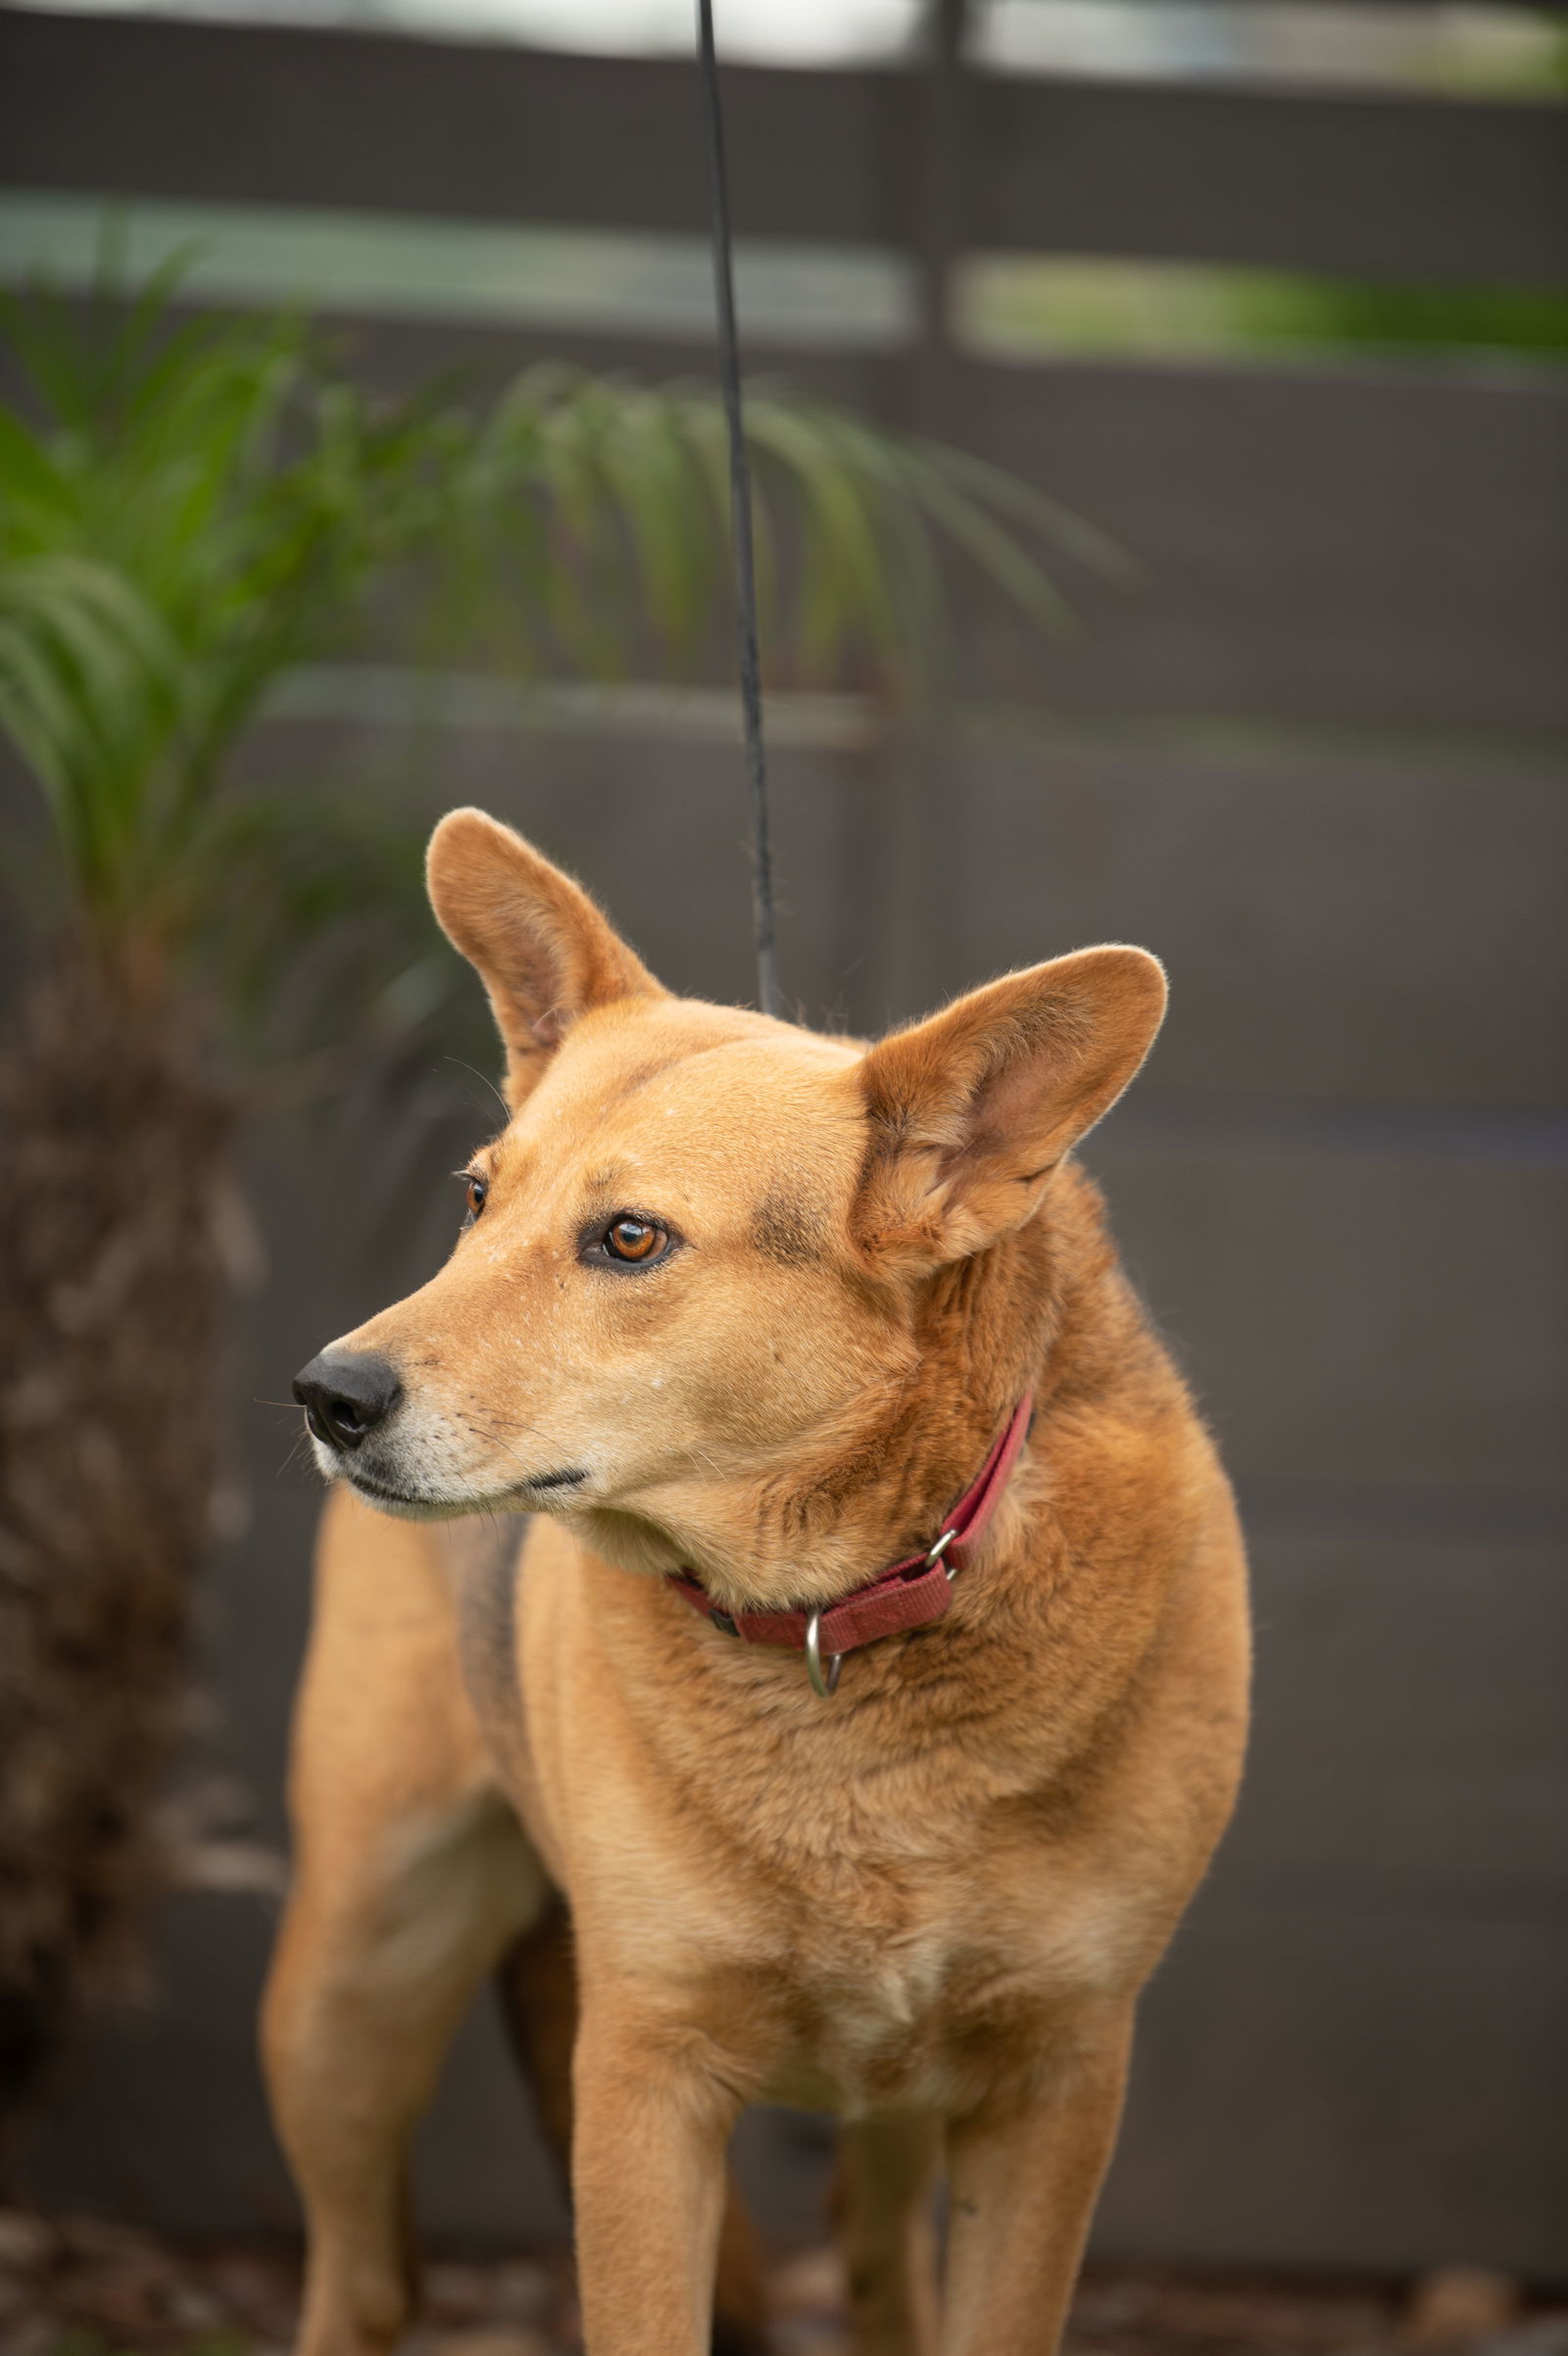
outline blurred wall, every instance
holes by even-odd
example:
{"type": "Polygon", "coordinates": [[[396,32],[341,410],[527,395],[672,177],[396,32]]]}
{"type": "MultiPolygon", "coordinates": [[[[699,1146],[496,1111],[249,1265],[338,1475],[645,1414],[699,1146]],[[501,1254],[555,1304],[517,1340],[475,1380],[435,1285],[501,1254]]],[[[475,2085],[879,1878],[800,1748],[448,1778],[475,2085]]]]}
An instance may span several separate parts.
{"type": "MultiPolygon", "coordinates": [[[[1401,2269],[1454,2256],[1560,2276],[1568,2199],[1568,1593],[1564,1586],[1564,934],[1560,921],[1568,555],[1560,379],[1537,370],[1348,354],[1290,365],[982,361],[952,335],[935,292],[954,254],[983,248],[1233,260],[1365,277],[1565,280],[1568,169],[1552,110],[1420,100],[752,71],[731,77],[738,218],[748,232],[905,253],[919,293],[907,329],[876,349],[751,350],[897,420],[933,424],[1071,501],[1143,560],[1138,590],[1075,584],[1083,635],[1047,650],[962,584],[956,705],[910,740],[858,705],[782,705],[774,767],[788,986],[808,1017],[875,1028],[1004,966],[1107,936],[1148,942],[1172,969],[1172,1020],[1140,1087],[1090,1144],[1131,1266],[1195,1383],[1238,1481],[1257,1569],[1257,1742],[1239,1824],[1148,2000],[1128,2124],[1098,2227],[1102,2249],[1171,2258],[1401,2269]]],[[[311,1132],[258,1127],[249,1171],[271,1273],[244,1310],[232,1385],[247,1524],[215,1562],[209,1767],[238,1780],[229,1867],[172,1907],[158,1991],[74,2070],[34,2155],[39,2193],[216,2233],[291,2214],[255,2093],[248,2020],[273,1915],[244,1847],[276,1845],[283,1720],[303,1636],[312,1491],[289,1454],[288,1375],[320,1343],[430,1270],[451,1229],[445,1172],[492,1119],[480,1084],[441,1071],[311,1132]]],[[[705,221],[692,89],[684,71],[356,37],[0,16],[0,151],[24,186],[694,231],[705,221]]],[[[728,999],[750,991],[739,766],[691,706],[554,730],[474,722],[442,740],[442,791],[514,819],[589,882],[668,984],[728,999]]],[[[491,2240],[560,2225],[490,2023],[474,2022],[426,2149],[425,2215],[446,2237],[491,2240]]],[[[386,758],[395,727],[330,682],[255,748],[261,773],[386,758]]],[[[773,2221],[802,2231],[820,2177],[820,2135],[800,2122],[759,2135],[751,2158],[773,2221]]],[[[487,342],[666,370],[707,365],[689,342],[514,331],[487,342]]],[[[366,334],[365,366],[398,381],[475,339],[390,315],[366,334]]]]}

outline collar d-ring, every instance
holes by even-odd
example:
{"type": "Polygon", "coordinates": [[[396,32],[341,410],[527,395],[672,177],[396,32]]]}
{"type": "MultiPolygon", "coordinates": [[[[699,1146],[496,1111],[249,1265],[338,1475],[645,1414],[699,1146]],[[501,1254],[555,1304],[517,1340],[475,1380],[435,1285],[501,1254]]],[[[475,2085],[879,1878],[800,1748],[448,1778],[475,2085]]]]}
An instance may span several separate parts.
{"type": "Polygon", "coordinates": [[[824,1674],[820,1641],[821,1608],[816,1608],[809,1613],[807,1623],[804,1645],[808,1682],[813,1693],[826,1699],[836,1692],[842,1665],[842,1653],[830,1654],[824,1674]]]}
{"type": "Polygon", "coordinates": [[[800,1605],[770,1610],[721,1609],[692,1572],[676,1571],[666,1576],[688,1604],[733,1640],[805,1650],[809,1687],[821,1698],[836,1692],[843,1654],[883,1638],[925,1628],[940,1619],[948,1607],[955,1577],[978,1546],[1032,1426],[1034,1396],[1026,1392],[993,1445],[976,1480],[947,1515],[934,1543],[834,1600],[809,1609],[800,1605]]]}

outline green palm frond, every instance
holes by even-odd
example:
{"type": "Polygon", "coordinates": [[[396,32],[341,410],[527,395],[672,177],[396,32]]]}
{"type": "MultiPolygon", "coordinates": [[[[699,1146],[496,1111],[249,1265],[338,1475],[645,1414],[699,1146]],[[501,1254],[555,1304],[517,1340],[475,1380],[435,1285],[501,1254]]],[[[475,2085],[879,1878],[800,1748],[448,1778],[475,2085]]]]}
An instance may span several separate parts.
{"type": "MultiPolygon", "coordinates": [[[[370,852],[344,810],[316,798],[288,809],[289,840],[232,779],[230,757],[269,691],[294,666],[372,649],[379,660],[483,662],[507,675],[691,673],[729,646],[728,464],[718,396],[693,383],[647,385],[557,365],[531,367],[487,401],[443,385],[392,402],[363,387],[302,319],[172,313],[183,262],[175,255],[138,289],[119,285],[108,246],[104,288],[84,307],[40,287],[0,307],[0,327],[27,388],[22,408],[0,410],[0,720],[48,799],[69,892],[95,918],[192,940],[214,908],[234,909],[238,997],[257,991],[266,948],[342,922],[343,877],[370,852]],[[271,916],[261,918],[263,869],[273,878],[271,916]]],[[[747,397],[771,678],[914,680],[939,638],[944,547],[962,552],[1037,623],[1056,624],[1065,611],[1041,553],[1108,567],[1114,552],[1041,496],[971,458],[886,432],[839,409],[763,384],[747,397]]]]}
{"type": "Polygon", "coordinates": [[[0,721],[28,761],[48,798],[66,860],[86,898],[96,899],[111,873],[131,852],[143,818],[137,786],[149,744],[158,739],[177,692],[178,651],[159,613],[121,569],[88,555],[65,548],[21,556],[0,566],[0,721]]]}

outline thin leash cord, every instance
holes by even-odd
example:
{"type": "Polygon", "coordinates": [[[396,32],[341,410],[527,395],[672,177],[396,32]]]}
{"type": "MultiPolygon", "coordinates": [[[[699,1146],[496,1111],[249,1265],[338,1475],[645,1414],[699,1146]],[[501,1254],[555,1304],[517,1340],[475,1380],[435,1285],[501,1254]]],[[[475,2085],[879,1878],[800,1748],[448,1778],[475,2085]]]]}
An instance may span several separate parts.
{"type": "Polygon", "coordinates": [[[714,277],[718,317],[720,375],[728,434],[741,692],[753,820],[753,905],[760,1007],[768,1015],[783,1014],[777,963],[769,824],[764,759],[750,470],[744,431],[726,164],[715,54],[711,0],[698,0],[700,45],[713,225],[714,277]]]}

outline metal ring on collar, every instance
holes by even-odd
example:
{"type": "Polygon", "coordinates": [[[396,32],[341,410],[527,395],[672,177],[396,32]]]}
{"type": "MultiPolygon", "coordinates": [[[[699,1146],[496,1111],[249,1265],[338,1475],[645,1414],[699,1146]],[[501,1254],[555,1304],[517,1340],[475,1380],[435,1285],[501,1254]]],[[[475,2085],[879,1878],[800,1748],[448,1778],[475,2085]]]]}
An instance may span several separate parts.
{"type": "Polygon", "coordinates": [[[812,1691],[822,1698],[828,1698],[836,1691],[842,1664],[842,1654],[831,1654],[824,1674],[820,1643],[821,1609],[811,1610],[807,1623],[805,1648],[808,1676],[812,1691]]]}
{"type": "Polygon", "coordinates": [[[927,1567],[934,1567],[941,1562],[950,1583],[956,1578],[957,1565],[944,1561],[946,1550],[958,1535],[955,1529],[945,1530],[928,1552],[926,1559],[927,1567]]]}

